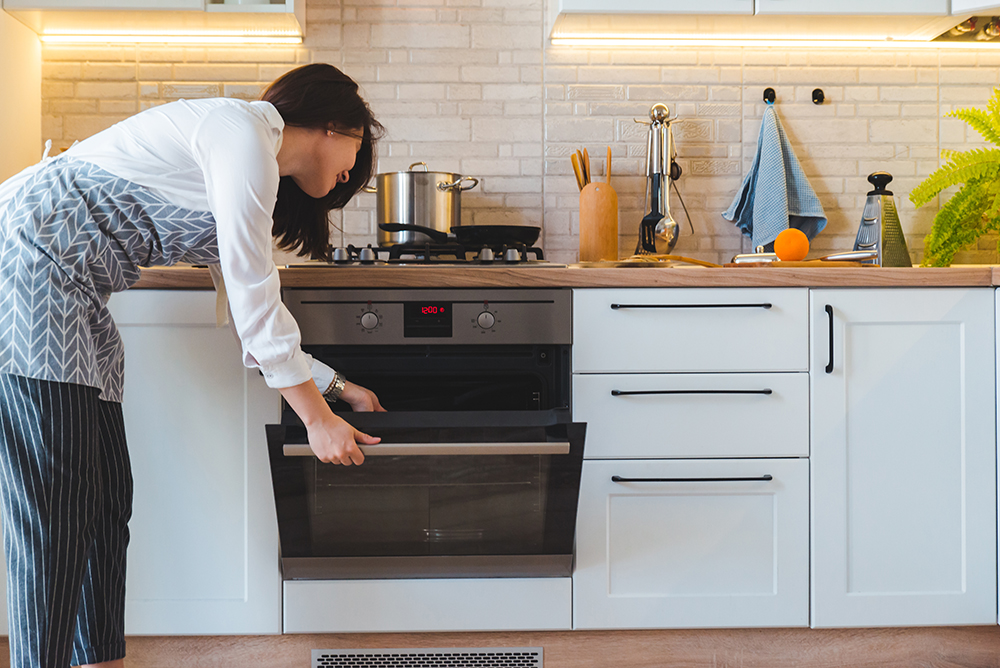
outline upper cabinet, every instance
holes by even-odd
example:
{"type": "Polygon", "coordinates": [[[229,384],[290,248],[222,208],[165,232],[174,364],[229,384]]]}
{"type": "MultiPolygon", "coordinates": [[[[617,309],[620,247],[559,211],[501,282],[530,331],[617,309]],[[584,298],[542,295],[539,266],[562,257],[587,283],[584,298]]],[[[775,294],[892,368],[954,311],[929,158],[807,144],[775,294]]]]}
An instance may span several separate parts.
{"type": "Polygon", "coordinates": [[[748,40],[800,39],[884,41],[927,41],[941,35],[977,9],[999,4],[1000,0],[847,0],[836,3],[818,3],[813,0],[705,0],[699,4],[678,0],[550,0],[548,17],[551,38],[558,43],[573,44],[572,39],[596,39],[695,40],[712,39],[744,42],[748,40]]]}
{"type": "Polygon", "coordinates": [[[949,15],[949,0],[841,0],[837,3],[818,3],[813,0],[755,0],[755,14],[772,14],[795,15],[799,14],[874,15],[949,15]]]}
{"type": "Polygon", "coordinates": [[[99,9],[134,10],[204,10],[206,0],[87,0],[83,1],[71,0],[4,0],[3,7],[8,10],[29,9],[49,10],[60,9],[94,10],[99,9]]]}
{"type": "Polygon", "coordinates": [[[819,3],[814,0],[756,0],[755,14],[852,14],[857,15],[928,14],[932,16],[944,16],[948,14],[948,0],[841,0],[837,3],[819,3]]]}
{"type": "Polygon", "coordinates": [[[208,42],[212,36],[226,36],[229,41],[240,36],[252,36],[257,39],[276,38],[302,39],[305,28],[305,0],[262,1],[254,2],[227,0],[2,0],[2,8],[44,38],[59,36],[112,36],[124,39],[141,36],[147,41],[152,37],[163,35],[199,37],[208,42]]]}
{"type": "Polygon", "coordinates": [[[707,0],[694,4],[680,0],[558,0],[559,13],[621,14],[626,13],[706,15],[719,14],[751,15],[756,14],[795,15],[933,15],[940,16],[996,6],[997,0],[910,0],[842,0],[837,3],[818,3],[813,0],[707,0]]]}
{"type": "Polygon", "coordinates": [[[622,0],[616,3],[612,0],[562,0],[559,3],[561,12],[590,13],[648,13],[709,14],[741,14],[750,15],[754,13],[754,0],[704,0],[696,5],[684,0],[622,0]]]}
{"type": "Polygon", "coordinates": [[[991,14],[1000,12],[1000,4],[995,0],[952,0],[951,7],[953,15],[967,15],[971,13],[976,13],[991,14]]]}

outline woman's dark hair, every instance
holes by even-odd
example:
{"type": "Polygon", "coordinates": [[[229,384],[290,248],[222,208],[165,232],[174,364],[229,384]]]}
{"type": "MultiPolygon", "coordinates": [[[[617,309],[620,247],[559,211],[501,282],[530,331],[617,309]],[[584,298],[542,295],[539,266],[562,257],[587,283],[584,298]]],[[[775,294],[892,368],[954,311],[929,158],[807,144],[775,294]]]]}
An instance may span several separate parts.
{"type": "Polygon", "coordinates": [[[281,76],[266,89],[261,99],[272,104],[280,114],[286,126],[344,131],[363,130],[362,145],[347,182],[337,184],[331,192],[321,198],[313,198],[301,190],[291,177],[285,176],[280,179],[273,219],[272,235],[276,238],[278,247],[284,250],[297,250],[298,255],[330,261],[329,226],[328,215],[331,210],[343,208],[353,196],[367,184],[374,174],[376,159],[376,142],[384,134],[384,128],[373,116],[367,104],[360,96],[356,82],[332,65],[316,63],[294,69],[281,76]]]}

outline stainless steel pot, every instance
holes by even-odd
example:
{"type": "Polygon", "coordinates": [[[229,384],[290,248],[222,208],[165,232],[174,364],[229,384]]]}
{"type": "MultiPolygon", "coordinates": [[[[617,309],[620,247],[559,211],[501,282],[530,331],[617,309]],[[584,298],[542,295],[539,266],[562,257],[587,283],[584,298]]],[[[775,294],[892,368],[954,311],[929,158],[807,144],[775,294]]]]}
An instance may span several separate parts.
{"type": "Polygon", "coordinates": [[[376,176],[374,188],[368,187],[365,191],[377,193],[378,245],[384,247],[400,244],[427,243],[433,240],[427,235],[418,231],[389,232],[380,228],[384,223],[422,226],[447,234],[453,227],[461,224],[461,193],[478,185],[478,179],[454,173],[428,171],[426,163],[418,162],[410,165],[407,171],[383,173],[376,176]],[[424,167],[419,172],[415,168],[420,166],[424,167]]]}

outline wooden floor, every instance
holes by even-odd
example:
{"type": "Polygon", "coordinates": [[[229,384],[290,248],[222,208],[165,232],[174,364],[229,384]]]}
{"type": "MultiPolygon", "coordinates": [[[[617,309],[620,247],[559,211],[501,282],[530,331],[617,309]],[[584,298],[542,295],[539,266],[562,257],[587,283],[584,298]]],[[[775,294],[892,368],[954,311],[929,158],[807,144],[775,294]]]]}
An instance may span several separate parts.
{"type": "MultiPolygon", "coordinates": [[[[511,646],[544,647],[544,668],[837,668],[843,666],[917,668],[1000,668],[1000,626],[978,627],[838,630],[778,629],[515,633],[304,635],[224,637],[129,637],[126,668],[310,668],[311,649],[472,647],[511,646]]],[[[0,643],[0,666],[9,667],[6,639],[0,643]]]]}

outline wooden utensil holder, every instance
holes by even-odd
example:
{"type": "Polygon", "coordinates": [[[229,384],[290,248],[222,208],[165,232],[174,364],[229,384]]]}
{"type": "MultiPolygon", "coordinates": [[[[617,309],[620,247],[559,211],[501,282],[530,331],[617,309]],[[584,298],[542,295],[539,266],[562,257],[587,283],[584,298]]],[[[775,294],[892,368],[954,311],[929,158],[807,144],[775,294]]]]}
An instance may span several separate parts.
{"type": "Polygon", "coordinates": [[[605,260],[613,261],[618,259],[618,195],[609,183],[593,182],[586,185],[580,192],[579,258],[580,262],[592,262],[605,260]]]}

